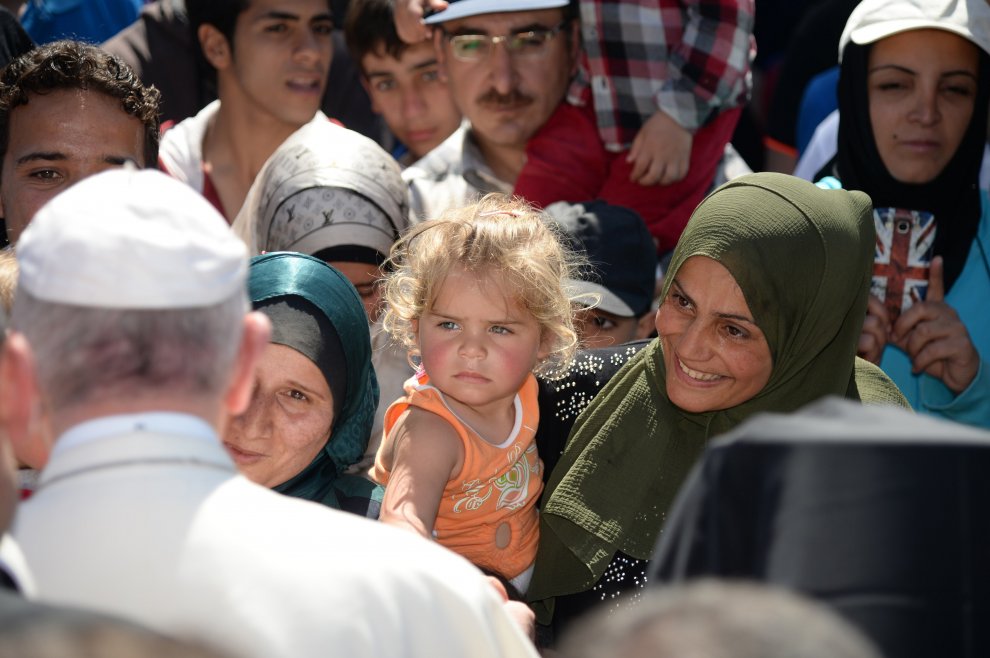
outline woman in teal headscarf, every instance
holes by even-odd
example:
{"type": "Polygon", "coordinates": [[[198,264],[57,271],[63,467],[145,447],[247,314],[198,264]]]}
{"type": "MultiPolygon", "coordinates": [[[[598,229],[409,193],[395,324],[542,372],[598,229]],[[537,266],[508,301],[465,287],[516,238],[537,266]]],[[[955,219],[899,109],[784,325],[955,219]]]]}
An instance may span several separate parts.
{"type": "Polygon", "coordinates": [[[258,367],[251,405],[242,415],[229,419],[223,442],[243,474],[251,480],[285,494],[377,519],[383,489],[361,476],[345,474],[344,470],[361,459],[368,442],[378,398],[378,386],[372,366],[368,321],[359,295],[344,275],[317,258],[296,253],[279,252],[253,257],[249,274],[249,294],[254,308],[268,316],[272,324],[271,342],[258,367]]]}
{"type": "Polygon", "coordinates": [[[553,614],[555,627],[589,607],[631,587],[640,586],[670,503],[708,441],[759,411],[790,412],[826,395],[838,395],[873,403],[907,404],[880,369],[856,358],[857,344],[866,310],[875,240],[869,199],[864,193],[822,189],[788,175],[764,173],[740,177],[714,191],[697,208],[676,247],[665,281],[656,322],[659,338],[633,356],[576,420],[564,453],[551,474],[542,499],[540,547],[528,596],[545,624],[553,614]]]}

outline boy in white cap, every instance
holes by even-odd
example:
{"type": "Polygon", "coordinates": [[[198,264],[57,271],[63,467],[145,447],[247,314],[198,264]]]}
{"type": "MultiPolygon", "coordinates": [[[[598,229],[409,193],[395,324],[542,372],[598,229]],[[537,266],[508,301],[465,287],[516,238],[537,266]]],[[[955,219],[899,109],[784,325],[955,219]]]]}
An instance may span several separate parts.
{"type": "Polygon", "coordinates": [[[313,656],[533,656],[537,655],[479,572],[461,559],[418,537],[268,490],[240,477],[218,438],[222,417],[242,411],[251,399],[254,364],[269,338],[266,318],[247,311],[245,247],[205,199],[185,185],[156,172],[114,171],[91,177],[62,194],[41,209],[19,243],[20,275],[12,318],[13,332],[4,345],[0,381],[7,391],[10,422],[57,438],[35,494],[20,510],[14,533],[24,552],[41,599],[116,613],[165,632],[193,637],[244,657],[313,656]]]}

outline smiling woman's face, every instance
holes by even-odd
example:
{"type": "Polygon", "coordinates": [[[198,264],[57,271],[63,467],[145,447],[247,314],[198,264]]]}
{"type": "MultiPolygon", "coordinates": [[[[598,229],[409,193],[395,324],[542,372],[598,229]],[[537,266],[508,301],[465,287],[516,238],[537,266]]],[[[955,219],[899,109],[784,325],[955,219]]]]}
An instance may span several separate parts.
{"type": "Polygon", "coordinates": [[[678,271],[667,295],[656,316],[656,327],[662,344],[666,373],[666,390],[671,401],[685,411],[696,413],[726,409],[750,400],[765,387],[772,371],[772,358],[766,338],[754,321],[743,294],[731,273],[718,262],[704,256],[693,256],[685,261],[678,271]]]}
{"type": "Polygon", "coordinates": [[[255,384],[250,405],[242,415],[230,419],[224,434],[224,445],[240,470],[249,480],[268,487],[273,487],[288,481],[309,465],[327,442],[333,422],[333,399],[327,382],[320,370],[310,359],[290,347],[270,343],[263,355],[255,375],[255,384]]]}

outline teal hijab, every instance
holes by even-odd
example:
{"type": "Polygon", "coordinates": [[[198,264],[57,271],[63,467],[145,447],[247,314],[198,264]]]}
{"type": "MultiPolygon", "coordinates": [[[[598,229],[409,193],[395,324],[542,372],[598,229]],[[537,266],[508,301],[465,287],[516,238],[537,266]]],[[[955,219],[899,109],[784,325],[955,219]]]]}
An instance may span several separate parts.
{"type": "Polygon", "coordinates": [[[889,380],[855,357],[865,315],[875,239],[869,198],[864,193],[820,189],[805,181],[781,174],[763,173],[740,177],[714,191],[696,209],[675,249],[663,290],[663,300],[684,261],[702,255],[721,263],[733,275],[769,345],[774,367],[767,385],[750,400],[724,410],[690,414],[674,405],[666,395],[663,353],[659,339],[642,350],[621,369],[576,420],[564,454],[551,475],[542,499],[540,547],[529,592],[542,622],[552,613],[552,597],[582,591],[597,582],[617,551],[645,560],[651,555],[666,514],[680,486],[709,439],[728,430],[756,412],[790,412],[826,395],[897,404],[904,399],[889,380]]]}
{"type": "MultiPolygon", "coordinates": [[[[294,252],[276,252],[253,257],[249,272],[249,296],[255,308],[275,301],[303,299],[306,307],[322,314],[321,323],[330,323],[342,348],[345,381],[331,384],[331,390],[344,390],[344,401],[335,401],[335,407],[339,406],[328,442],[302,472],[274,488],[279,493],[322,503],[331,507],[376,516],[382,493],[381,487],[361,477],[345,474],[344,470],[361,459],[368,444],[379,394],[378,384],[371,362],[370,334],[366,314],[358,293],[344,275],[319,259],[294,252]]],[[[308,350],[298,350],[312,360],[308,350]]]]}

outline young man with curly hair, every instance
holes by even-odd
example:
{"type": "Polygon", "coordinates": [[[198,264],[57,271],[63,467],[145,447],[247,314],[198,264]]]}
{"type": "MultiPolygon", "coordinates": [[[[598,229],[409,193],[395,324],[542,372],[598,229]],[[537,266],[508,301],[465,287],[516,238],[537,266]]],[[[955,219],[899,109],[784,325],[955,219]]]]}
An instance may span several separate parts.
{"type": "Polygon", "coordinates": [[[158,93],[154,87],[146,87],[121,60],[93,46],[74,41],[58,41],[37,48],[12,61],[0,74],[0,214],[5,218],[8,241],[14,244],[37,210],[50,198],[82,179],[109,168],[119,167],[129,160],[141,168],[156,164],[159,140],[158,93]]]}

